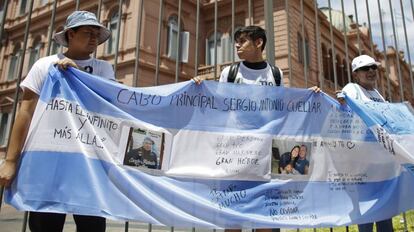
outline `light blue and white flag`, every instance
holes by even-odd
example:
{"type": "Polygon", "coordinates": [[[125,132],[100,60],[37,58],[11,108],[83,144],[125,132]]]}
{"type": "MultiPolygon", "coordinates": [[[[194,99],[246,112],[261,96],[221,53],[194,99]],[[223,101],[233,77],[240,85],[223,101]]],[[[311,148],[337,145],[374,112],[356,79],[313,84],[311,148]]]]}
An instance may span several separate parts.
{"type": "Polygon", "coordinates": [[[364,108],[356,114],[338,105],[337,101],[322,93],[318,95],[309,90],[207,82],[197,85],[190,81],[171,85],[143,88],[133,88],[99,78],[74,69],[62,72],[52,67],[40,97],[25,146],[18,175],[6,196],[6,201],[20,210],[96,215],[121,220],[138,221],[181,228],[239,228],[316,227],[347,225],[382,220],[414,207],[411,192],[414,186],[414,176],[400,164],[413,164],[412,149],[401,151],[413,135],[413,130],[398,123],[402,117],[411,120],[412,114],[400,106],[389,105],[392,112],[402,112],[386,116],[387,123],[382,122],[373,130],[394,128],[388,135],[403,146],[397,149],[394,142],[377,143],[378,134],[370,132],[373,124],[362,122],[377,111],[376,107],[364,108]],[[162,133],[161,170],[123,166],[130,127],[162,133]],[[286,158],[291,159],[296,174],[279,174],[289,172],[288,168],[283,168],[286,158]],[[292,159],[291,150],[296,145],[305,145],[297,158],[292,159]],[[395,155],[389,152],[392,143],[395,155]]]}
{"type": "Polygon", "coordinates": [[[414,158],[414,143],[412,142],[414,138],[414,120],[413,109],[409,102],[397,103],[389,103],[369,101],[370,102],[362,102],[346,97],[346,100],[353,111],[357,113],[371,130],[377,139],[378,142],[405,167],[414,174],[414,166],[413,162],[414,158]]]}

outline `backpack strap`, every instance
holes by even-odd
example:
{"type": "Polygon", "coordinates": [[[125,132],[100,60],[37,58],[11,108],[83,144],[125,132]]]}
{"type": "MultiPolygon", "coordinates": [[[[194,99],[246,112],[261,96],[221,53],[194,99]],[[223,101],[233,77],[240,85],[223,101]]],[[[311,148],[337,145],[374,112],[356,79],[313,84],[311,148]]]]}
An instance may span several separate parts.
{"type": "Polygon", "coordinates": [[[234,83],[239,67],[240,63],[233,63],[230,67],[227,79],[227,82],[232,83],[234,83]]]}
{"type": "MultiPolygon", "coordinates": [[[[232,83],[234,83],[236,77],[240,64],[241,63],[233,63],[230,67],[228,75],[227,82],[232,83]]],[[[281,76],[280,69],[274,65],[273,64],[269,64],[276,84],[276,86],[280,86],[281,84],[281,76]]]]}
{"type": "Polygon", "coordinates": [[[281,76],[280,69],[274,65],[273,64],[269,64],[271,68],[272,73],[276,84],[276,86],[280,86],[281,84],[281,76]]]}

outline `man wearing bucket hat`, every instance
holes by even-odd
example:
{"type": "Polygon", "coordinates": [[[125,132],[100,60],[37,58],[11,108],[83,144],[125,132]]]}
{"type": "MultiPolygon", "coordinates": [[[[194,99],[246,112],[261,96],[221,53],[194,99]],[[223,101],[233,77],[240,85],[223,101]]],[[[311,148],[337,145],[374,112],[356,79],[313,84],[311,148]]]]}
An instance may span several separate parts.
{"type": "MultiPolygon", "coordinates": [[[[62,54],[57,54],[39,59],[32,67],[21,85],[23,93],[21,105],[14,124],[7,153],[6,159],[0,167],[0,186],[8,187],[16,174],[17,166],[22,148],[26,139],[31,120],[42,88],[50,66],[56,64],[61,68],[66,69],[69,65],[107,79],[114,79],[114,72],[111,65],[105,61],[89,57],[96,49],[98,45],[106,41],[110,36],[110,31],[98,22],[94,14],[86,11],[74,11],[67,19],[63,31],[55,34],[54,39],[58,44],[67,47],[67,51],[62,54]]],[[[29,226],[31,231],[62,231],[66,214],[54,213],[30,212],[29,219],[29,226]]],[[[106,223],[105,218],[92,216],[74,215],[74,219],[77,227],[77,231],[105,231],[106,227],[106,223]]]]}
{"type": "MultiPolygon", "coordinates": [[[[382,95],[378,91],[375,87],[375,85],[377,78],[377,70],[380,65],[380,63],[376,61],[371,57],[367,55],[361,55],[353,59],[352,64],[352,70],[354,79],[356,83],[348,83],[342,90],[348,97],[362,101],[367,101],[384,102],[386,101],[382,95]]],[[[393,227],[392,220],[391,218],[376,222],[376,227],[378,232],[393,232],[393,227]]],[[[367,223],[365,224],[359,224],[358,226],[359,232],[373,232],[373,223],[367,223]]],[[[343,93],[339,93],[337,96],[339,101],[343,104],[345,104],[343,93]]]]}

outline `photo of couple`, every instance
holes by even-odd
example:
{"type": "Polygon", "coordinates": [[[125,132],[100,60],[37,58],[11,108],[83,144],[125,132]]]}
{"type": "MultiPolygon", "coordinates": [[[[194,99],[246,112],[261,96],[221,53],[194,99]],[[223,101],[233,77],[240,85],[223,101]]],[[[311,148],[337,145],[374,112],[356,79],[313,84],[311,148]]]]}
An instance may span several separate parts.
{"type": "Polygon", "coordinates": [[[309,175],[310,157],[310,143],[303,143],[291,141],[287,141],[283,142],[274,140],[272,148],[272,165],[271,169],[273,174],[298,175],[309,175]]]}

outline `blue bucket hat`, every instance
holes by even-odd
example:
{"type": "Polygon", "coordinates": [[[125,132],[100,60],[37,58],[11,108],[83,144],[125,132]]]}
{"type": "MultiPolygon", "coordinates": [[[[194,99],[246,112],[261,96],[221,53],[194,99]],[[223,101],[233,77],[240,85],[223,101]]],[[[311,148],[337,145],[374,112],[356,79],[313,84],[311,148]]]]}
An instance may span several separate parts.
{"type": "Polygon", "coordinates": [[[64,26],[64,29],[60,32],[55,34],[54,36],[54,40],[59,44],[67,48],[68,44],[68,43],[67,39],[65,35],[67,31],[67,30],[81,26],[95,26],[100,28],[100,35],[98,39],[98,44],[100,44],[104,42],[109,38],[111,34],[110,30],[105,27],[97,21],[95,14],[87,11],[76,11],[69,15],[64,26]]]}

